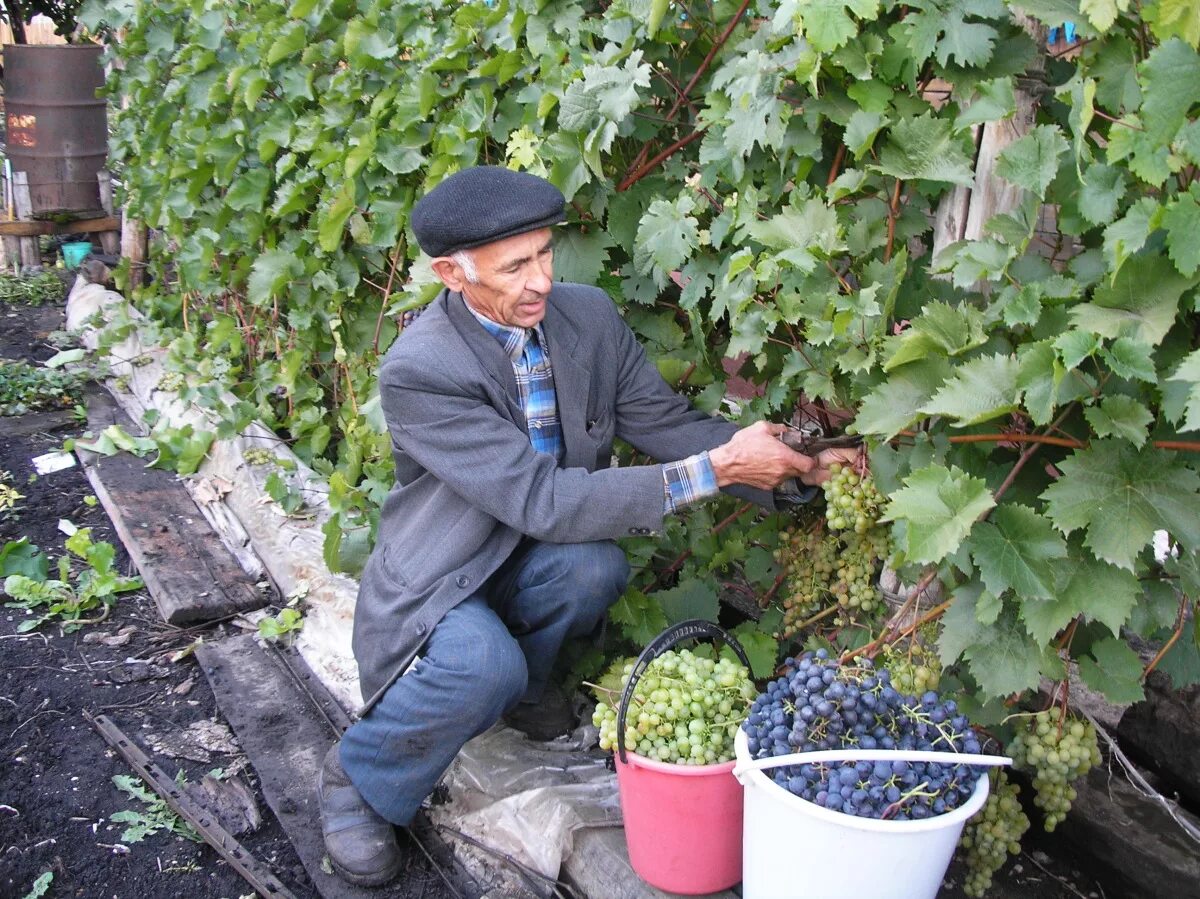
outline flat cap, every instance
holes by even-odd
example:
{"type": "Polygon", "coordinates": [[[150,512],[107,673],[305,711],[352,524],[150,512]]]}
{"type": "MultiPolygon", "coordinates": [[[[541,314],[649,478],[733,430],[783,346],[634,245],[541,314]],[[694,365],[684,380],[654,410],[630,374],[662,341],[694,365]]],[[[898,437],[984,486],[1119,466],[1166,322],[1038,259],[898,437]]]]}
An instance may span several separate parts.
{"type": "Polygon", "coordinates": [[[446,178],[417,202],[412,211],[411,225],[422,250],[430,256],[442,256],[555,224],[562,220],[565,201],[563,194],[553,185],[540,177],[498,166],[479,166],[460,171],[446,178]]]}

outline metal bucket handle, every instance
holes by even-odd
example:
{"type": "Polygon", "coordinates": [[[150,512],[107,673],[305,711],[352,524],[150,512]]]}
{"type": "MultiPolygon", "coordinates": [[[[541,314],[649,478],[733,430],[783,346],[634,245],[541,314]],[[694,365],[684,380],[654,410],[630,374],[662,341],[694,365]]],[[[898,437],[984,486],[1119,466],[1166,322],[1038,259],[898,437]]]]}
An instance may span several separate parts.
{"type": "Polygon", "coordinates": [[[627,762],[624,738],[627,710],[637,683],[653,660],[683,640],[704,637],[710,637],[721,640],[733,651],[749,671],[751,666],[743,647],[727,630],[712,622],[701,619],[690,619],[669,627],[648,644],[636,660],[618,705],[617,736],[617,748],[622,764],[627,762]]]}

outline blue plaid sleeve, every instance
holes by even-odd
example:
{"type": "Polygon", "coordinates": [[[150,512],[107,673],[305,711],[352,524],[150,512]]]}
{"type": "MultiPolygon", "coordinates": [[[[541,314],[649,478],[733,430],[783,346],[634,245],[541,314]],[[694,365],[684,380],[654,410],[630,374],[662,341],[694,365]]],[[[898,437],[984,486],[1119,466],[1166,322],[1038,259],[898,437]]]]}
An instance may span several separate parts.
{"type": "Polygon", "coordinates": [[[699,501],[716,496],[719,492],[716,476],[706,451],[682,460],[665,464],[663,468],[666,514],[677,512],[699,501]]]}

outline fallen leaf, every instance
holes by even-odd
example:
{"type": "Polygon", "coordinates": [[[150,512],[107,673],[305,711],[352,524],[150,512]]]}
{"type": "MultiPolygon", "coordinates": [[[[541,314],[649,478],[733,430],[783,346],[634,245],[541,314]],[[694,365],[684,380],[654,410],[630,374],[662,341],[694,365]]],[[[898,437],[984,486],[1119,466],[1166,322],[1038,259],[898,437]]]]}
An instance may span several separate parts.
{"type": "Polygon", "coordinates": [[[177,695],[185,695],[191,691],[195,683],[195,677],[189,677],[189,678],[172,689],[172,692],[177,695]]]}

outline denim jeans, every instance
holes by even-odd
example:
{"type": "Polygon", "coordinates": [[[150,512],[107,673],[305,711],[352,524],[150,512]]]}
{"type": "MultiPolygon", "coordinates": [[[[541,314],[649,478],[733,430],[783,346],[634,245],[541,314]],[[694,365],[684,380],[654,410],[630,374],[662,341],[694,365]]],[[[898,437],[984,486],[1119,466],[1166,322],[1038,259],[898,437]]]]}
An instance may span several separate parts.
{"type": "Polygon", "coordinates": [[[366,801],[386,819],[406,826],[464,743],[491,727],[505,712],[520,702],[536,702],[542,695],[560,647],[566,639],[593,634],[626,585],[630,568],[622,550],[610,541],[576,544],[541,543],[526,537],[500,569],[471,596],[447,613],[433,630],[418,662],[391,686],[366,715],[345,732],[339,753],[344,769],[366,801]]]}

